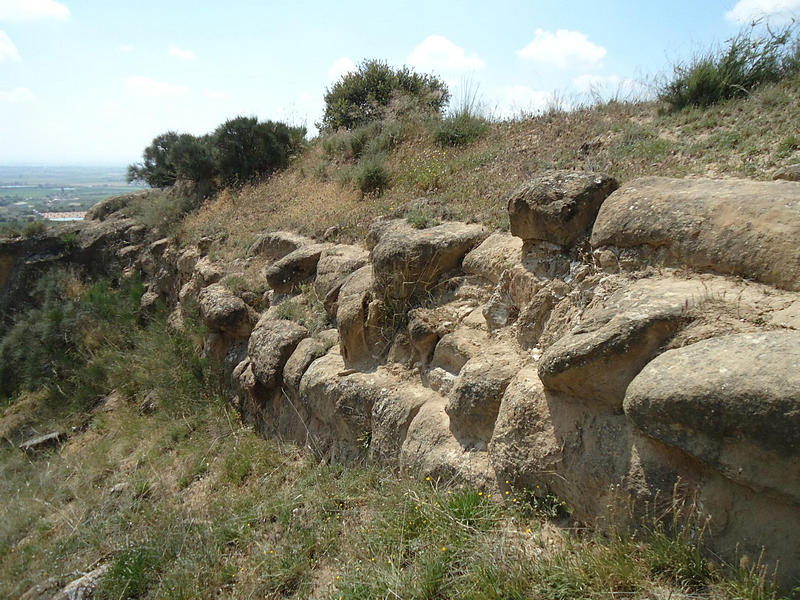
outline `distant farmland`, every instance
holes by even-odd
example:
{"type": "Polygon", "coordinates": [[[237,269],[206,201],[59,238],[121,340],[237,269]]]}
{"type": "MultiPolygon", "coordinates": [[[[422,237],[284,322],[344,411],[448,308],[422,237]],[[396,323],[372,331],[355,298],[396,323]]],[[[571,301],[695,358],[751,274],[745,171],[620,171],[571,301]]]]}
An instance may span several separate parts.
{"type": "Polygon", "coordinates": [[[84,211],[94,204],[108,196],[131,192],[140,188],[125,183],[125,167],[7,166],[0,166],[0,223],[9,223],[36,218],[36,210],[40,213],[84,211]]]}

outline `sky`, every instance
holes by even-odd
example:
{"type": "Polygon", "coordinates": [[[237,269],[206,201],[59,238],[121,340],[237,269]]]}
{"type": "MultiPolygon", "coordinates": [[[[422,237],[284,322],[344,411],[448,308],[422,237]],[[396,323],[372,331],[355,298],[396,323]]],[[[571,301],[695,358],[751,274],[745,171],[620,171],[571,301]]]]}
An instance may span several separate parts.
{"type": "Polygon", "coordinates": [[[142,150],[155,136],[170,130],[201,135],[234,116],[243,115],[307,126],[312,136],[323,111],[325,90],[364,59],[379,59],[438,75],[447,82],[456,101],[475,93],[486,113],[501,118],[599,97],[651,94],[653,82],[669,73],[673,64],[732,36],[761,16],[777,26],[800,16],[800,0],[672,0],[663,3],[638,0],[479,0],[395,0],[391,2],[284,0],[243,1],[167,0],[0,0],[0,164],[123,165],[140,160],[142,150]]]}

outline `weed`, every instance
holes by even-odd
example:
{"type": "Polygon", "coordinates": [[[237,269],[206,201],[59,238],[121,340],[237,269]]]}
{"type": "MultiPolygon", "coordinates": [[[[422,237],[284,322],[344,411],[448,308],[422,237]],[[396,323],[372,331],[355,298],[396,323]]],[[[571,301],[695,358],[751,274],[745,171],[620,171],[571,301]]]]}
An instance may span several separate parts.
{"type": "Polygon", "coordinates": [[[710,51],[696,56],[688,62],[676,65],[671,80],[664,84],[659,92],[659,99],[667,104],[670,110],[678,110],[691,106],[708,106],[724,100],[745,95],[758,86],[778,81],[795,75],[800,67],[798,60],[798,40],[795,29],[789,27],[777,33],[758,34],[754,24],[750,29],[741,32],[727,42],[727,47],[710,51]]]}
{"type": "Polygon", "coordinates": [[[22,228],[21,232],[24,238],[31,238],[39,235],[44,233],[48,228],[47,222],[40,220],[34,220],[26,223],[22,228]]]}
{"type": "Polygon", "coordinates": [[[384,155],[380,154],[365,157],[359,161],[355,174],[355,181],[358,188],[363,194],[373,194],[380,195],[382,191],[389,187],[390,181],[390,176],[386,164],[386,159],[384,155]]]}

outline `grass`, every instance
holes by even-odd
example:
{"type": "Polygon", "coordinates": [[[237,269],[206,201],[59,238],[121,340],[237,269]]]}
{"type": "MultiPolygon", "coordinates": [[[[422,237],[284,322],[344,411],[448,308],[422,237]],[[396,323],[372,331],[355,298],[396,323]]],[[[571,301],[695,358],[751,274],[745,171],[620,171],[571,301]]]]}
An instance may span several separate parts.
{"type": "Polygon", "coordinates": [[[751,28],[740,33],[728,41],[726,46],[699,54],[686,62],[677,64],[671,78],[663,84],[659,92],[659,98],[673,111],[689,107],[705,107],[729,99],[744,96],[757,87],[796,76],[800,69],[800,38],[795,27],[788,27],[776,33],[768,29],[764,30],[755,23],[751,28]]]}
{"type": "Polygon", "coordinates": [[[229,241],[222,243],[219,252],[235,254],[234,239],[253,239],[260,231],[289,229],[320,238],[330,227],[338,227],[337,241],[363,241],[372,218],[389,215],[408,200],[425,196],[448,208],[448,218],[483,223],[495,228],[508,228],[505,201],[510,192],[536,174],[548,168],[586,169],[609,173],[622,183],[643,175],[727,177],[770,179],[773,169],[798,161],[790,137],[800,105],[800,89],[796,78],[758,87],[746,96],[704,108],[693,108],[661,115],[659,102],[612,102],[502,122],[490,122],[483,135],[468,145],[441,147],[424,123],[410,129],[387,155],[384,166],[392,184],[379,195],[363,195],[353,182],[355,162],[325,159],[324,140],[316,140],[290,168],[263,183],[223,193],[184,220],[179,229],[187,240],[198,238],[211,227],[224,222],[229,241]],[[324,181],[318,175],[320,162],[325,162],[324,181]]]}
{"type": "Polygon", "coordinates": [[[170,332],[161,314],[143,326],[136,325],[135,312],[122,301],[131,291],[108,287],[85,287],[56,278],[74,299],[103,314],[115,333],[78,338],[76,346],[85,360],[79,367],[92,373],[91,391],[115,389],[120,399],[111,405],[95,402],[78,406],[54,401],[47,387],[71,380],[73,394],[89,383],[82,379],[39,380],[40,390],[19,389],[0,415],[0,429],[7,440],[20,440],[22,432],[55,428],[70,432],[65,444],[28,457],[8,442],[0,446],[0,493],[5,501],[0,525],[0,597],[17,597],[35,584],[53,578],[64,583],[98,564],[109,565],[96,599],[221,597],[348,598],[605,598],[616,595],[736,598],[778,598],[769,578],[758,566],[738,569],[712,564],[692,517],[630,531],[597,532],[571,524],[568,510],[556,497],[507,488],[508,494],[401,475],[375,465],[329,465],[308,451],[276,440],[264,440],[242,423],[223,395],[221,370],[197,357],[204,332],[188,326],[185,332],[170,332]],[[143,397],[158,396],[158,408],[145,413],[139,409],[143,397]]]}

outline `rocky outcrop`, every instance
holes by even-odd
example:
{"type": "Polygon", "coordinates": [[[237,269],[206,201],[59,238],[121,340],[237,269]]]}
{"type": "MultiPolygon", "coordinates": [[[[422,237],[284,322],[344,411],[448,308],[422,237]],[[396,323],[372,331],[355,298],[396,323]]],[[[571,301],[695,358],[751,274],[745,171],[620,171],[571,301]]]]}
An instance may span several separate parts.
{"type": "Polygon", "coordinates": [[[800,247],[795,243],[800,237],[800,183],[784,181],[762,182],[743,180],[688,180],[648,177],[629,182],[618,190],[603,204],[592,232],[591,243],[593,247],[635,251],[639,261],[681,266],[750,278],[786,289],[800,290],[800,247]]]}
{"type": "Polygon", "coordinates": [[[603,201],[618,187],[616,180],[606,175],[576,171],[554,171],[545,174],[530,181],[517,190],[508,201],[508,207],[512,234],[526,241],[542,241],[566,247],[574,244],[580,236],[585,235],[591,227],[603,201]]]}
{"type": "Polygon", "coordinates": [[[490,234],[481,226],[449,222],[419,231],[401,219],[380,219],[371,227],[366,246],[321,244],[286,232],[264,233],[251,250],[253,264],[265,270],[273,303],[250,332],[256,314],[241,298],[215,281],[232,267],[212,262],[200,246],[179,251],[163,240],[145,247],[137,264],[149,278],[148,298],[190,307],[194,301],[211,334],[233,338],[225,358],[232,372],[235,405],[261,433],[304,444],[325,460],[382,462],[410,474],[491,487],[506,480],[535,494],[558,494],[572,507],[575,520],[618,519],[671,497],[676,487],[697,499],[713,522],[712,548],[730,561],[734,547],[756,556],[765,545],[764,561],[782,565],[784,580],[798,576],[800,524],[800,407],[800,305],[799,282],[800,184],[646,178],[616,188],[614,179],[596,173],[550,172],[528,183],[508,199],[511,233],[490,234]],[[317,294],[336,330],[322,332],[309,314],[317,294]],[[288,314],[282,301],[301,307],[303,325],[277,317],[288,314]]]}
{"type": "Polygon", "coordinates": [[[696,458],[733,480],[758,490],[787,495],[800,505],[800,335],[798,331],[770,331],[717,337],[665,352],[648,364],[629,386],[624,401],[625,413],[643,433],[696,458]]]}
{"type": "Polygon", "coordinates": [[[289,253],[268,267],[265,272],[265,277],[270,287],[278,293],[284,294],[290,292],[301,284],[307,282],[315,276],[318,263],[323,252],[329,248],[329,244],[311,244],[301,246],[296,250],[289,253]]]}
{"type": "Polygon", "coordinates": [[[257,323],[249,339],[248,348],[248,356],[252,365],[252,371],[257,381],[266,389],[271,389],[280,385],[284,365],[294,351],[301,340],[309,336],[308,329],[291,321],[262,319],[257,323]]]}
{"type": "Polygon", "coordinates": [[[396,220],[385,225],[372,252],[372,264],[376,289],[381,297],[392,299],[406,299],[431,288],[444,273],[459,267],[464,256],[489,234],[482,226],[457,223],[450,223],[418,231],[403,220],[396,220]]]}

